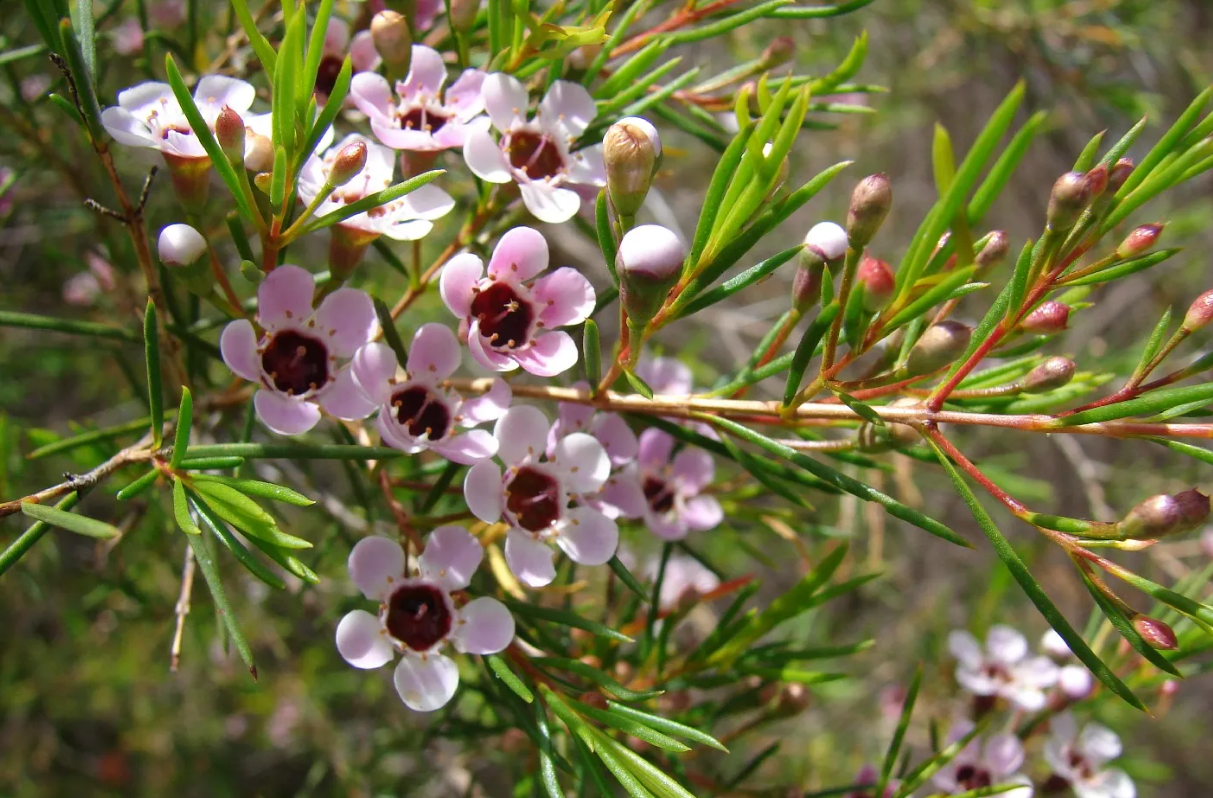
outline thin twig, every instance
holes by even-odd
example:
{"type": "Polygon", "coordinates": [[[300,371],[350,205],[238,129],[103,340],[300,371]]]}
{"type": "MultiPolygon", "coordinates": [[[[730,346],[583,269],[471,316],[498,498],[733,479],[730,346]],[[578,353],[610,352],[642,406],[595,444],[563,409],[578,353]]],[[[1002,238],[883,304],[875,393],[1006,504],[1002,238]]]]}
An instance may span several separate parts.
{"type": "Polygon", "coordinates": [[[170,671],[174,673],[178,671],[185,620],[190,611],[190,602],[195,570],[195,562],[192,549],[188,545],[185,549],[185,558],[183,566],[180,594],[175,608],[176,622],[174,634],[170,651],[170,671]]]}

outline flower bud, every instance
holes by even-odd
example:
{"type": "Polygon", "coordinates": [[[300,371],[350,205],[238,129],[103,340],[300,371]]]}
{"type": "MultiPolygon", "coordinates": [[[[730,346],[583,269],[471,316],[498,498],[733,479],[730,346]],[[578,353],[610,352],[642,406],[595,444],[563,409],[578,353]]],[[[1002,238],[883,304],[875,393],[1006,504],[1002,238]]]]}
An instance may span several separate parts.
{"type": "Polygon", "coordinates": [[[806,686],[797,682],[791,682],[781,685],[774,700],[773,714],[784,717],[799,714],[809,707],[811,700],[811,694],[806,686]]]}
{"type": "Polygon", "coordinates": [[[222,151],[233,165],[240,166],[243,162],[245,154],[245,124],[240,115],[228,105],[224,105],[216,119],[214,128],[217,141],[222,151]]]}
{"type": "Polygon", "coordinates": [[[1133,160],[1129,158],[1121,158],[1110,168],[1107,190],[1112,193],[1118,192],[1124,184],[1133,170],[1135,165],[1133,160]]]}
{"type": "Polygon", "coordinates": [[[908,376],[918,376],[932,372],[950,363],[960,356],[969,345],[972,333],[972,328],[952,320],[945,320],[929,326],[910,351],[905,364],[905,370],[908,376]]]}
{"type": "Polygon", "coordinates": [[[1192,304],[1185,315],[1182,328],[1190,333],[1201,329],[1213,321],[1213,289],[1200,295],[1192,304]]]}
{"type": "Polygon", "coordinates": [[[1036,334],[1055,334],[1066,329],[1070,307],[1063,303],[1051,300],[1042,303],[1028,314],[1020,324],[1020,328],[1026,332],[1036,334]]]}
{"type": "Polygon", "coordinates": [[[1048,229],[1054,232],[1064,232],[1070,229],[1091,200],[1091,187],[1086,175],[1079,172],[1069,172],[1061,176],[1055,183],[1050,197],[1046,216],[1048,229]]]}
{"type": "Polygon", "coordinates": [[[806,257],[803,251],[800,264],[794,277],[792,289],[792,304],[795,309],[803,313],[820,299],[821,286],[824,269],[824,262],[812,255],[806,257]]]}
{"type": "Polygon", "coordinates": [[[473,28],[480,6],[480,0],[450,0],[448,18],[451,26],[455,31],[466,32],[473,28]]]}
{"type": "Polygon", "coordinates": [[[346,184],[361,172],[365,166],[368,155],[368,149],[365,141],[357,140],[343,147],[337,154],[328,176],[328,183],[335,188],[346,184]]]}
{"type": "Polygon", "coordinates": [[[1126,259],[1134,257],[1142,253],[1154,245],[1163,229],[1163,223],[1142,225],[1131,231],[1116,249],[1115,254],[1117,258],[1126,259]]]}
{"type": "Polygon", "coordinates": [[[1133,627],[1148,645],[1155,649],[1164,650],[1174,650],[1178,645],[1177,638],[1172,628],[1166,622],[1144,615],[1139,615],[1133,619],[1133,627]]]}
{"type": "Polygon", "coordinates": [[[864,178],[856,186],[853,192],[847,218],[846,230],[851,246],[860,250],[869,243],[879,229],[889,211],[892,201],[891,185],[886,175],[879,173],[864,178]]]}
{"type": "Polygon", "coordinates": [[[775,69],[792,61],[795,54],[795,41],[789,36],[779,36],[774,39],[764,50],[760,58],[764,70],[775,69]]]}
{"type": "Polygon", "coordinates": [[[644,326],[662,306],[670,289],[677,281],[687,254],[685,246],[675,233],[660,225],[641,225],[628,232],[620,242],[616,259],[616,268],[620,283],[621,300],[628,315],[630,324],[644,326]]]}
{"type": "Polygon", "coordinates": [[[379,12],[373,17],[370,28],[373,43],[388,70],[389,77],[403,77],[407,74],[411,62],[412,46],[412,37],[407,20],[403,15],[388,9],[379,12]]]}
{"type": "Polygon", "coordinates": [[[603,156],[607,177],[608,194],[615,209],[622,217],[633,217],[638,212],[648,192],[662,156],[660,137],[655,127],[645,119],[638,117],[630,117],[619,120],[609,128],[603,139],[603,156]]]}
{"type": "Polygon", "coordinates": [[[1048,358],[1030,371],[1023,379],[1021,383],[1023,391],[1027,393],[1043,393],[1063,386],[1069,383],[1077,369],[1074,360],[1061,356],[1054,356],[1048,358]]]}
{"type": "Polygon", "coordinates": [[[871,314],[884,308],[892,299],[895,288],[895,279],[890,265],[882,260],[865,256],[859,264],[856,276],[859,284],[863,286],[863,308],[871,314]]]}
{"type": "Polygon", "coordinates": [[[1196,489],[1189,490],[1174,494],[1172,498],[1177,502],[1180,512],[1179,532],[1187,532],[1199,528],[1205,524],[1210,512],[1210,498],[1196,489]]]}
{"type": "Polygon", "coordinates": [[[1182,518],[1180,504],[1172,496],[1165,494],[1158,494],[1147,499],[1137,505],[1119,522],[1118,529],[1120,537],[1127,539],[1155,539],[1171,534],[1179,527],[1182,518]]]}
{"type": "Polygon", "coordinates": [[[815,259],[821,261],[834,273],[838,270],[846,253],[849,241],[846,231],[834,222],[822,222],[813,226],[808,232],[804,240],[805,250],[802,254],[802,266],[815,259]]]}
{"type": "Polygon", "coordinates": [[[1086,175],[1089,186],[1092,199],[1100,197],[1108,187],[1109,177],[1109,170],[1107,166],[1101,163],[1088,171],[1086,175]]]}
{"type": "Polygon", "coordinates": [[[1009,239],[1005,231],[997,230],[991,233],[987,242],[975,257],[978,273],[983,272],[1001,263],[1006,257],[1009,251],[1009,239]]]}
{"type": "MultiPolygon", "coordinates": [[[[861,451],[871,453],[879,453],[894,449],[899,449],[915,445],[921,440],[921,434],[909,424],[887,421],[883,427],[865,421],[856,432],[856,440],[861,451]]],[[[889,407],[922,407],[922,401],[912,397],[902,397],[890,403],[889,407]]]]}
{"type": "Polygon", "coordinates": [[[255,132],[250,129],[246,129],[245,146],[243,161],[245,168],[256,173],[266,173],[272,171],[274,159],[274,147],[270,138],[255,132]]]}
{"type": "Polygon", "coordinates": [[[158,254],[160,259],[167,267],[184,267],[195,263],[206,250],[206,240],[193,226],[179,223],[169,225],[162,229],[158,241],[158,254]]]}

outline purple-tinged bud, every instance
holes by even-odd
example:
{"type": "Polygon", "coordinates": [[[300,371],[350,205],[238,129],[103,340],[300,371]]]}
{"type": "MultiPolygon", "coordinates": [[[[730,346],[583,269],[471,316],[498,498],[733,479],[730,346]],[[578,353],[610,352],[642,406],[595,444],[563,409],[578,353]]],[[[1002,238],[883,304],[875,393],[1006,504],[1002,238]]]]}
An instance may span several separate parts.
{"type": "Polygon", "coordinates": [[[972,332],[970,327],[952,320],[944,320],[928,327],[910,351],[905,364],[905,373],[909,376],[917,376],[930,373],[952,362],[963,353],[970,343],[972,332]]]}
{"type": "Polygon", "coordinates": [[[1125,183],[1135,166],[1134,161],[1129,158],[1121,158],[1110,168],[1107,190],[1112,193],[1117,193],[1125,183]]]}
{"type": "Polygon", "coordinates": [[[987,242],[975,257],[978,273],[984,272],[1000,264],[1006,257],[1009,251],[1009,238],[1006,232],[1001,230],[996,230],[991,233],[987,242]]]}
{"type": "Polygon", "coordinates": [[[1177,530],[1182,521],[1182,511],[1179,503],[1171,495],[1159,494],[1145,500],[1130,510],[1118,525],[1119,536],[1124,539],[1152,540],[1171,534],[1177,530]]]}
{"type": "Polygon", "coordinates": [[[448,18],[451,26],[455,31],[466,32],[473,28],[481,4],[480,0],[450,0],[448,18]]]}
{"type": "Polygon", "coordinates": [[[858,266],[856,277],[859,284],[863,286],[863,308],[871,314],[884,308],[892,299],[895,289],[895,280],[893,272],[889,264],[883,260],[865,256],[858,266]]]}
{"type": "Polygon", "coordinates": [[[802,267],[814,262],[824,263],[832,273],[837,271],[841,266],[849,244],[847,233],[841,226],[832,222],[820,222],[809,230],[804,240],[805,248],[801,256],[802,267]]]}
{"type": "Polygon", "coordinates": [[[1042,303],[1027,315],[1020,325],[1021,329],[1026,332],[1036,334],[1054,334],[1065,330],[1071,308],[1063,303],[1051,300],[1042,303]]]}
{"type": "Polygon", "coordinates": [[[1187,532],[1202,527],[1207,521],[1210,511],[1210,498],[1196,489],[1189,490],[1174,494],[1172,498],[1177,502],[1180,510],[1180,522],[1178,532],[1187,532]]]}
{"type": "Polygon", "coordinates": [[[1108,187],[1109,177],[1109,168],[1104,164],[1101,163],[1096,166],[1087,172],[1086,176],[1089,186],[1092,199],[1100,197],[1108,187]]]}
{"type": "Polygon", "coordinates": [[[628,232],[620,242],[616,259],[616,269],[620,282],[620,297],[631,324],[642,327],[647,324],[662,306],[670,290],[679,278],[687,252],[685,245],[670,229],[657,225],[641,225],[628,232]]]}
{"type": "Polygon", "coordinates": [[[778,36],[764,50],[760,58],[764,70],[775,69],[792,61],[796,50],[794,40],[789,36],[778,36]]]}
{"type": "Polygon", "coordinates": [[[168,267],[186,267],[195,263],[207,249],[206,240],[195,228],[187,224],[170,224],[162,229],[158,241],[158,254],[161,261],[168,267]]]}
{"type": "Polygon", "coordinates": [[[216,139],[221,149],[230,162],[235,166],[240,167],[243,163],[245,155],[245,147],[246,129],[245,124],[240,114],[227,105],[223,106],[216,119],[214,128],[216,139]]]}
{"type": "Polygon", "coordinates": [[[853,192],[847,216],[846,230],[851,246],[858,250],[867,246],[881,226],[890,209],[892,201],[891,183],[885,174],[879,173],[864,178],[856,186],[853,192]]]}
{"type": "Polygon", "coordinates": [[[628,117],[618,121],[608,129],[603,141],[603,156],[607,177],[607,190],[613,206],[622,217],[633,217],[638,212],[649,190],[662,156],[662,147],[657,128],[641,117],[628,117]]]}
{"type": "Polygon", "coordinates": [[[1193,332],[1201,329],[1213,321],[1213,289],[1200,295],[1192,304],[1185,315],[1182,327],[1186,332],[1193,332]]]}
{"type": "Polygon", "coordinates": [[[1133,627],[1146,643],[1152,648],[1160,650],[1174,650],[1178,645],[1176,634],[1168,624],[1160,620],[1144,615],[1138,615],[1133,620],[1133,627]]]}
{"type": "Polygon", "coordinates": [[[1022,390],[1027,393],[1043,393],[1064,386],[1070,382],[1076,371],[1076,365],[1074,361],[1062,356],[1054,356],[1048,358],[1030,371],[1022,380],[1022,390]]]}
{"type": "Polygon", "coordinates": [[[824,270],[824,264],[821,260],[806,259],[802,257],[801,262],[794,277],[792,289],[792,304],[795,309],[803,313],[820,299],[822,281],[824,270]]]}
{"type": "Polygon", "coordinates": [[[386,9],[374,15],[370,27],[373,45],[385,64],[390,77],[404,78],[407,74],[411,63],[412,45],[412,36],[407,19],[402,15],[390,9],[386,9]]]}
{"type": "Polygon", "coordinates": [[[333,164],[328,176],[328,183],[335,188],[346,184],[361,172],[366,164],[368,156],[368,149],[365,141],[357,140],[341,148],[334,159],[333,164]]]}
{"type": "Polygon", "coordinates": [[[1142,225],[1131,231],[1116,249],[1115,254],[1117,258],[1126,259],[1134,257],[1144,252],[1154,245],[1161,233],[1164,227],[1162,223],[1142,225]]]}
{"type": "Polygon", "coordinates": [[[1086,174],[1078,172],[1069,172],[1061,176],[1055,183],[1050,197],[1046,216],[1048,229],[1054,232],[1064,232],[1070,229],[1090,202],[1092,197],[1091,188],[1086,174]]]}

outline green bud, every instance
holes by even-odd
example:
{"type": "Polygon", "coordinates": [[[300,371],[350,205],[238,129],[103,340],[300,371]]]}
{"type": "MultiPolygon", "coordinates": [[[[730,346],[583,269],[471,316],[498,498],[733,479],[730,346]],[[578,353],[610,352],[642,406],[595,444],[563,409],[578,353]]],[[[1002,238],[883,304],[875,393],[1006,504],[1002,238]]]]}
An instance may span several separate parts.
{"type": "Polygon", "coordinates": [[[970,343],[972,328],[952,320],[945,320],[929,326],[910,351],[905,364],[906,376],[917,376],[930,373],[952,362],[963,353],[970,343]]]}
{"type": "Polygon", "coordinates": [[[1075,374],[1076,366],[1074,360],[1061,356],[1055,356],[1047,359],[1031,370],[1021,381],[1023,391],[1027,393],[1043,393],[1063,386],[1069,383],[1075,374]]]}
{"type": "Polygon", "coordinates": [[[987,242],[975,257],[978,273],[982,273],[993,268],[1004,261],[1009,251],[1009,239],[1005,231],[996,230],[991,233],[987,242]]]}

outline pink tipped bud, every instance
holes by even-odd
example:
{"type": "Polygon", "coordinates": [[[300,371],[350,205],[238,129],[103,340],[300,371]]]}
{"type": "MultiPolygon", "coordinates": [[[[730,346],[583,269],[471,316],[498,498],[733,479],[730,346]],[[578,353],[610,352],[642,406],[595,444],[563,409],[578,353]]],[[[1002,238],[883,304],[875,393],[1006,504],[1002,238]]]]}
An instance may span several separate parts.
{"type": "Polygon", "coordinates": [[[480,6],[480,0],[449,0],[449,21],[452,28],[457,31],[466,32],[473,28],[480,6]]]}
{"type": "Polygon", "coordinates": [[[1189,490],[1174,494],[1172,498],[1177,502],[1180,510],[1180,522],[1178,531],[1185,532],[1199,528],[1205,524],[1210,512],[1210,498],[1196,489],[1189,490]]]}
{"type": "Polygon", "coordinates": [[[860,250],[869,243],[879,229],[888,213],[892,202],[891,184],[886,175],[880,173],[866,177],[857,184],[853,192],[847,216],[846,231],[852,246],[860,250]]]}
{"type": "Polygon", "coordinates": [[[1181,505],[1171,495],[1159,494],[1145,500],[1130,510],[1120,522],[1118,530],[1121,538],[1144,540],[1155,539],[1171,534],[1178,529],[1182,519],[1181,505]]]}
{"type": "Polygon", "coordinates": [[[1124,259],[1135,257],[1153,246],[1163,230],[1163,224],[1146,224],[1138,227],[1131,231],[1116,249],[1115,254],[1117,258],[1124,259]]]}
{"type": "Polygon", "coordinates": [[[888,263],[882,260],[870,257],[864,257],[859,264],[856,276],[859,284],[863,286],[863,306],[866,311],[873,313],[884,308],[893,297],[895,286],[895,280],[892,269],[888,263]]]}
{"type": "Polygon", "coordinates": [[[1154,649],[1165,650],[1174,650],[1178,645],[1177,638],[1172,628],[1166,622],[1144,615],[1139,615],[1133,619],[1133,627],[1146,643],[1154,649]]]}
{"type": "Polygon", "coordinates": [[[217,141],[224,154],[234,165],[239,166],[243,163],[245,152],[245,124],[239,113],[227,105],[223,106],[216,119],[214,128],[217,141]]]}
{"type": "Polygon", "coordinates": [[[195,263],[206,250],[206,240],[193,226],[178,223],[169,225],[162,229],[158,241],[158,254],[160,259],[167,267],[184,267],[195,263]]]}
{"type": "Polygon", "coordinates": [[[841,226],[832,222],[822,222],[813,226],[808,232],[804,240],[805,248],[802,258],[802,264],[808,259],[815,259],[822,262],[834,271],[840,266],[849,244],[847,233],[841,226]]]}
{"type": "Polygon", "coordinates": [[[1126,181],[1133,170],[1135,165],[1133,160],[1128,158],[1121,158],[1110,168],[1107,190],[1113,193],[1119,191],[1126,181]]]}
{"type": "Polygon", "coordinates": [[[819,300],[824,270],[824,263],[818,259],[811,259],[807,263],[803,257],[794,277],[792,292],[792,306],[802,312],[806,310],[819,300]]]}
{"type": "Polygon", "coordinates": [[[972,332],[970,327],[952,320],[945,320],[928,327],[910,351],[905,364],[905,371],[910,376],[917,376],[932,372],[952,362],[963,353],[970,343],[972,332]]]}
{"type": "Polygon", "coordinates": [[[670,289],[678,279],[687,253],[686,247],[674,232],[660,225],[642,225],[628,232],[620,242],[616,259],[616,268],[620,281],[621,300],[632,324],[645,325],[661,307],[670,289]]]}
{"type": "Polygon", "coordinates": [[[1071,308],[1060,302],[1050,300],[1043,303],[1032,311],[1028,315],[1021,323],[1020,327],[1023,331],[1036,334],[1054,334],[1065,330],[1071,308]]]}
{"type": "Polygon", "coordinates": [[[976,256],[975,261],[980,273],[999,265],[1006,257],[1009,251],[1009,238],[1006,232],[1001,230],[996,230],[991,233],[987,242],[976,256]]]}
{"type": "Polygon", "coordinates": [[[1056,232],[1064,232],[1072,227],[1092,199],[1091,187],[1085,173],[1070,172],[1061,176],[1055,183],[1050,198],[1047,211],[1047,225],[1050,230],[1056,232]]]}
{"type": "Polygon", "coordinates": [[[334,187],[339,187],[347,183],[360,173],[365,166],[368,156],[368,147],[364,141],[357,140],[343,147],[337,154],[328,176],[328,183],[334,187]]]}
{"type": "Polygon", "coordinates": [[[407,19],[402,15],[388,8],[377,13],[373,18],[370,27],[373,44],[391,74],[404,78],[410,66],[412,50],[412,38],[407,19]]]}
{"type": "Polygon", "coordinates": [[[603,141],[603,158],[606,170],[608,194],[617,212],[623,216],[632,217],[638,212],[648,192],[662,155],[661,141],[657,129],[648,121],[639,117],[628,117],[617,122],[608,129],[603,141]]]}
{"type": "Polygon", "coordinates": [[[1213,319],[1213,289],[1199,296],[1192,304],[1185,315],[1182,327],[1189,332],[1199,330],[1208,325],[1213,319]]]}
{"type": "Polygon", "coordinates": [[[1092,199],[1096,198],[1102,195],[1108,186],[1109,178],[1109,170],[1107,166],[1101,163],[1088,171],[1086,175],[1089,186],[1092,199]]]}
{"type": "Polygon", "coordinates": [[[1022,379],[1022,389],[1028,393],[1040,393],[1052,390],[1068,384],[1073,377],[1076,370],[1076,365],[1074,361],[1062,356],[1055,356],[1047,359],[1034,368],[1022,379]]]}
{"type": "Polygon", "coordinates": [[[779,36],[774,39],[764,50],[760,58],[764,70],[774,69],[792,61],[796,50],[795,43],[791,36],[779,36]]]}

